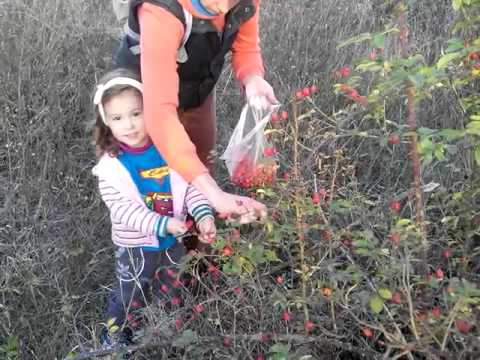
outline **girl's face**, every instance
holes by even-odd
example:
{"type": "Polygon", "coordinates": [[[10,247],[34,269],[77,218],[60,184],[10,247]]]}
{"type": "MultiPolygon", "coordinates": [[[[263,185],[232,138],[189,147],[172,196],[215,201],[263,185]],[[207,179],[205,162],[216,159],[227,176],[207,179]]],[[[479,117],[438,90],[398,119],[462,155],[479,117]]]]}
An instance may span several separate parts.
{"type": "Polygon", "coordinates": [[[105,118],[106,125],[110,128],[114,137],[119,141],[131,147],[141,147],[147,144],[148,140],[143,118],[143,109],[142,98],[136,90],[132,89],[128,89],[123,91],[119,94],[112,97],[104,104],[105,118]]]}
{"type": "Polygon", "coordinates": [[[210,12],[216,14],[225,14],[232,8],[237,5],[240,1],[241,0],[201,0],[203,6],[210,12]]]}

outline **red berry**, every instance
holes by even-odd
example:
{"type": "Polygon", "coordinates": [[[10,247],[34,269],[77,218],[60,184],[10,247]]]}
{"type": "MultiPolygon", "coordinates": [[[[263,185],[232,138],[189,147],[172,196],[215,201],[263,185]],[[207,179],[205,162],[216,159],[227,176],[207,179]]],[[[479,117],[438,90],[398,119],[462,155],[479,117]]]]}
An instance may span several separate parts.
{"type": "Polygon", "coordinates": [[[276,123],[277,122],[281,120],[279,119],[281,119],[279,114],[275,112],[276,113],[272,113],[271,118],[272,123],[276,123]]]}
{"type": "Polygon", "coordinates": [[[388,239],[396,245],[398,245],[400,242],[400,235],[396,233],[391,233],[393,234],[388,235],[388,239]]]}
{"type": "Polygon", "coordinates": [[[468,59],[471,61],[475,61],[479,59],[479,54],[475,52],[471,52],[468,56],[468,59]]]}
{"type": "Polygon", "coordinates": [[[160,288],[162,292],[167,293],[169,289],[167,285],[166,284],[162,284],[160,288]]]}
{"type": "Polygon", "coordinates": [[[332,235],[333,237],[332,231],[327,229],[322,232],[323,239],[327,241],[331,241],[332,239],[332,235]]]}
{"type": "Polygon", "coordinates": [[[241,293],[241,287],[235,287],[233,290],[236,295],[240,295],[241,293]]]}
{"type": "Polygon", "coordinates": [[[439,280],[443,280],[444,278],[444,273],[442,269],[441,268],[437,268],[435,272],[435,277],[439,280]]]}
{"type": "Polygon", "coordinates": [[[423,311],[419,311],[416,316],[417,320],[420,321],[426,321],[428,319],[428,315],[427,312],[423,311]]]}
{"type": "Polygon", "coordinates": [[[366,327],[365,326],[362,330],[363,337],[364,336],[368,338],[369,338],[373,336],[373,332],[370,328],[366,327]]]}
{"type": "Polygon", "coordinates": [[[459,331],[463,334],[468,334],[470,331],[472,326],[471,325],[467,320],[462,319],[458,319],[455,321],[455,325],[458,330],[459,331]]]}
{"type": "Polygon", "coordinates": [[[388,144],[392,145],[396,145],[400,143],[400,138],[398,134],[393,133],[388,136],[388,144]]]}
{"type": "Polygon", "coordinates": [[[140,307],[141,307],[141,302],[137,300],[133,300],[131,303],[131,307],[132,309],[136,309],[140,307]]]}
{"type": "Polygon", "coordinates": [[[170,268],[168,268],[167,270],[166,268],[167,275],[173,278],[174,276],[175,278],[176,274],[175,270],[174,270],[170,268]]]}
{"type": "Polygon", "coordinates": [[[271,339],[271,335],[267,333],[262,333],[261,336],[261,342],[265,343],[270,341],[271,339]]]}
{"type": "Polygon", "coordinates": [[[314,205],[318,205],[320,203],[321,199],[320,194],[317,192],[313,192],[311,198],[312,196],[312,202],[314,205]]]}
{"type": "Polygon", "coordinates": [[[308,97],[310,94],[310,88],[305,88],[303,89],[302,90],[302,94],[304,97],[308,97]]]}
{"type": "Polygon", "coordinates": [[[446,258],[447,259],[451,257],[452,255],[451,250],[449,249],[444,249],[442,252],[442,257],[446,258]]]}
{"type": "Polygon", "coordinates": [[[262,355],[257,355],[256,360],[265,360],[265,357],[262,355]]]}
{"type": "Polygon", "coordinates": [[[312,85],[311,87],[310,85],[310,93],[312,94],[316,92],[317,92],[318,89],[316,85],[312,85]]]}
{"type": "Polygon", "coordinates": [[[357,90],[355,89],[351,89],[350,93],[349,94],[350,97],[354,98],[358,98],[360,96],[357,90]]]}
{"type": "Polygon", "coordinates": [[[277,284],[282,285],[284,283],[284,279],[283,276],[279,276],[281,275],[277,276],[276,280],[277,284]]]}
{"type": "Polygon", "coordinates": [[[182,327],[183,325],[183,323],[182,319],[176,319],[175,322],[175,326],[178,332],[182,327]]]}
{"type": "Polygon", "coordinates": [[[177,306],[179,306],[181,303],[181,299],[178,297],[174,296],[171,300],[172,305],[177,306]]]}
{"type": "Polygon", "coordinates": [[[396,213],[400,212],[401,208],[401,206],[400,202],[396,201],[390,201],[389,206],[389,208],[394,212],[398,212],[396,213]]]}
{"type": "Polygon", "coordinates": [[[339,74],[340,72],[341,77],[348,77],[350,74],[350,70],[348,66],[345,66],[339,69],[339,74]]]}
{"type": "Polygon", "coordinates": [[[265,157],[270,157],[274,156],[277,152],[275,147],[266,147],[265,149],[264,147],[264,152],[263,152],[265,157]]]}
{"type": "Polygon", "coordinates": [[[296,99],[299,100],[303,98],[304,96],[303,92],[300,90],[296,92],[295,95],[296,99]]]}
{"type": "Polygon", "coordinates": [[[229,257],[233,255],[233,250],[231,246],[228,245],[226,246],[222,249],[222,254],[225,256],[229,257]]]}
{"type": "Polygon", "coordinates": [[[401,304],[402,302],[402,296],[400,292],[397,291],[392,294],[392,296],[391,301],[396,304],[401,304]]]}
{"type": "Polygon", "coordinates": [[[233,239],[239,239],[241,234],[239,229],[238,228],[234,228],[234,230],[233,228],[231,232],[232,238],[233,239]]]}
{"type": "Polygon", "coordinates": [[[183,285],[182,281],[181,281],[177,279],[176,279],[172,282],[172,286],[175,288],[179,288],[183,286],[183,285]]]}
{"type": "Polygon", "coordinates": [[[140,325],[138,321],[133,321],[130,323],[130,327],[133,329],[137,329],[139,326],[140,325]]]}
{"type": "Polygon", "coordinates": [[[441,314],[441,310],[440,307],[436,306],[433,308],[432,308],[431,312],[433,317],[438,318],[440,318],[441,314]]]}
{"type": "Polygon", "coordinates": [[[203,304],[198,304],[194,305],[193,309],[195,313],[200,313],[204,311],[204,307],[203,304]]]}
{"type": "Polygon", "coordinates": [[[377,60],[376,59],[377,53],[376,55],[376,51],[374,48],[369,54],[369,59],[373,61],[377,60]]]}
{"type": "Polygon", "coordinates": [[[231,347],[233,343],[232,339],[229,337],[224,337],[223,341],[223,345],[226,347],[231,347]]]}
{"type": "Polygon", "coordinates": [[[193,220],[187,220],[185,224],[188,229],[190,230],[194,225],[194,224],[193,220]]]}
{"type": "Polygon", "coordinates": [[[341,84],[340,87],[340,91],[344,93],[349,93],[352,89],[346,84],[341,84]]]}
{"type": "Polygon", "coordinates": [[[126,318],[128,322],[130,322],[134,320],[134,315],[132,313],[128,313],[126,318]]]}
{"type": "Polygon", "coordinates": [[[311,331],[315,326],[315,324],[311,321],[307,321],[305,324],[305,330],[307,331],[311,331]]]}
{"type": "Polygon", "coordinates": [[[281,117],[283,120],[287,120],[289,116],[288,112],[286,111],[282,111],[281,113],[281,117]]]}
{"type": "Polygon", "coordinates": [[[214,273],[218,271],[219,271],[217,267],[214,265],[210,263],[207,268],[207,271],[210,273],[214,273]]]}
{"type": "Polygon", "coordinates": [[[291,319],[291,313],[287,310],[285,310],[282,315],[282,319],[286,322],[290,321],[291,319]]]}

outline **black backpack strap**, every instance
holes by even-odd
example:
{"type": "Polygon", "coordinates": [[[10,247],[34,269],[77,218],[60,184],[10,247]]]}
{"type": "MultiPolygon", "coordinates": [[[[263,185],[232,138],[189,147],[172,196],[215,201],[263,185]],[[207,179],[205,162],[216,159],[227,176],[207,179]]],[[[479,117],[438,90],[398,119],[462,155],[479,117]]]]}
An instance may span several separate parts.
{"type": "Polygon", "coordinates": [[[185,27],[186,23],[185,16],[181,4],[176,0],[134,0],[130,2],[129,14],[127,22],[124,29],[127,36],[129,36],[132,40],[139,41],[140,39],[140,28],[137,14],[139,6],[143,3],[150,3],[163,8],[175,16],[185,27]]]}

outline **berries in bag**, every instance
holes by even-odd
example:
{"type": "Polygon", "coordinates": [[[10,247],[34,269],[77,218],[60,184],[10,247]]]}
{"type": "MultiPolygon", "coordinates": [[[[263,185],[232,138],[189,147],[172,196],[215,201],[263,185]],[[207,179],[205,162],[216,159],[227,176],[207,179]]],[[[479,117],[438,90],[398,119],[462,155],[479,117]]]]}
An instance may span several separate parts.
{"type": "Polygon", "coordinates": [[[265,128],[275,108],[273,107],[267,110],[259,110],[246,104],[243,109],[239,120],[233,132],[227,147],[221,158],[225,161],[230,177],[233,183],[243,188],[259,187],[273,183],[276,177],[277,163],[275,159],[275,149],[269,142],[265,135],[265,128]]]}

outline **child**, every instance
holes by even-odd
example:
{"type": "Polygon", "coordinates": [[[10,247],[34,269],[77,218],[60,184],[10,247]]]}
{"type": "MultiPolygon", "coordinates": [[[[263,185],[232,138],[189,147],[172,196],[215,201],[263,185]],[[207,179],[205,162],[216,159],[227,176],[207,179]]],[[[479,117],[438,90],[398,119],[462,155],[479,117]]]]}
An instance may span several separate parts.
{"type": "MultiPolygon", "coordinates": [[[[94,135],[99,161],[92,171],[98,178],[101,197],[109,210],[112,224],[112,239],[115,245],[115,271],[119,282],[116,288],[109,294],[106,312],[110,329],[114,324],[123,329],[115,342],[108,329],[103,329],[101,339],[102,345],[131,344],[131,333],[127,322],[132,321],[132,311],[145,303],[147,290],[151,289],[154,296],[177,306],[181,301],[178,295],[183,283],[177,278],[175,269],[185,254],[185,247],[176,238],[189,230],[185,221],[186,211],[192,215],[197,225],[200,241],[204,243],[213,242],[216,232],[212,209],[206,199],[167,165],[160,153],[155,148],[146,132],[143,119],[142,88],[138,75],[126,69],[117,69],[106,74],[99,82],[94,99],[96,118],[94,135]]],[[[168,132],[164,131],[164,137],[167,142],[168,132]]]]}

